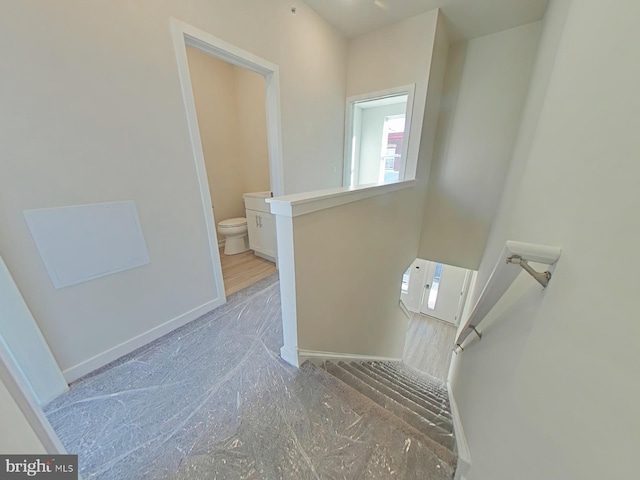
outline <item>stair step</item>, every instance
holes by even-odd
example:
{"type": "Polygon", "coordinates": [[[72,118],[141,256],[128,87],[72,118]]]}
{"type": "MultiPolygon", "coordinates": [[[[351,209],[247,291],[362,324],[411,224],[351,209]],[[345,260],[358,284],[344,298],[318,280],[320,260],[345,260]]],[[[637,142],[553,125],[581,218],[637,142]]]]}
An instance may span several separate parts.
{"type": "Polygon", "coordinates": [[[453,432],[453,427],[450,413],[439,405],[428,402],[419,396],[404,388],[399,384],[395,384],[386,378],[362,366],[360,363],[352,362],[349,366],[359,371],[359,376],[365,381],[373,381],[373,385],[393,398],[407,406],[411,405],[417,407],[413,410],[419,414],[428,419],[448,432],[453,432]],[[390,395],[387,391],[394,392],[390,395]]]}
{"type": "Polygon", "coordinates": [[[417,387],[415,383],[412,383],[403,377],[398,375],[393,372],[381,367],[380,365],[366,362],[361,364],[363,367],[368,369],[385,378],[392,383],[397,384],[408,390],[421,398],[425,401],[435,405],[450,415],[450,407],[447,399],[441,397],[417,387]]]}
{"type": "Polygon", "coordinates": [[[453,451],[402,420],[386,409],[358,391],[352,386],[318,366],[306,361],[299,369],[312,376],[349,404],[350,408],[358,414],[364,416],[368,415],[380,419],[397,431],[420,442],[442,462],[450,469],[452,477],[457,463],[457,457],[453,451]]]}
{"type": "Polygon", "coordinates": [[[402,404],[373,387],[356,376],[346,368],[347,364],[337,365],[331,362],[325,362],[323,366],[325,370],[383,407],[405,422],[434,440],[449,450],[453,451],[454,445],[454,441],[453,434],[441,428],[402,404]]]}
{"type": "Polygon", "coordinates": [[[375,368],[378,368],[383,370],[394,377],[397,377],[401,379],[405,382],[413,386],[417,389],[428,394],[437,399],[440,399],[448,403],[448,393],[439,380],[433,379],[423,374],[415,373],[407,367],[403,365],[398,365],[391,363],[376,362],[375,368]]]}
{"type": "Polygon", "coordinates": [[[393,372],[412,382],[417,384],[427,389],[434,394],[448,399],[448,394],[445,383],[422,372],[420,372],[400,362],[370,362],[378,364],[381,367],[393,372]]]}
{"type": "Polygon", "coordinates": [[[416,371],[406,365],[399,362],[387,362],[383,364],[378,362],[408,379],[418,384],[419,385],[428,389],[435,394],[448,399],[448,392],[445,383],[437,379],[431,377],[421,372],[416,371]]]}

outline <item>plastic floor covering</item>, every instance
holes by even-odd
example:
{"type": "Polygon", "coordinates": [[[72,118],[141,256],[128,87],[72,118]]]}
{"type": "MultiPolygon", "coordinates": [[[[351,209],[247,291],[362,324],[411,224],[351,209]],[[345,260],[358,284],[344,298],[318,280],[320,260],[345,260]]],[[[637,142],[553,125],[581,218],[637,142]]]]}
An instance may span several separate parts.
{"type": "Polygon", "coordinates": [[[442,468],[439,461],[417,441],[391,428],[375,417],[357,415],[341,397],[310,375],[286,364],[278,355],[282,342],[279,284],[274,276],[230,297],[227,304],[73,384],[70,390],[47,406],[45,412],[68,452],[79,454],[79,472],[83,479],[117,480],[136,479],[421,479],[450,479],[453,473],[442,468]]]}

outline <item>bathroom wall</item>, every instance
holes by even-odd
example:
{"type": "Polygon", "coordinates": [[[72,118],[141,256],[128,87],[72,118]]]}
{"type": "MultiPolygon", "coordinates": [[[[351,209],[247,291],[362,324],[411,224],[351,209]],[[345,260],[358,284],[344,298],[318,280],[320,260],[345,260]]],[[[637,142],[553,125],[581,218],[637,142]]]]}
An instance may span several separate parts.
{"type": "Polygon", "coordinates": [[[245,216],[242,194],[248,192],[270,190],[269,167],[266,132],[265,88],[264,77],[246,69],[240,68],[206,54],[194,48],[188,47],[187,54],[209,184],[216,221],[245,216]]]}
{"type": "Polygon", "coordinates": [[[236,91],[236,103],[240,126],[239,130],[240,138],[240,146],[243,152],[243,175],[245,192],[253,192],[270,190],[270,175],[267,146],[267,131],[265,106],[265,84],[264,77],[249,70],[238,67],[234,67],[236,91]]]}

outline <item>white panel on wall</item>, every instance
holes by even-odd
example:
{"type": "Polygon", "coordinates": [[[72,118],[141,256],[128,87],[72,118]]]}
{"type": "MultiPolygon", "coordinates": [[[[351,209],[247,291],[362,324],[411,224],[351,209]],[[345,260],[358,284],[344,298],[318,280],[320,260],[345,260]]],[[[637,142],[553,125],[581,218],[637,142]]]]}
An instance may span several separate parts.
{"type": "Polygon", "coordinates": [[[51,279],[56,288],[61,288],[129,269],[149,263],[149,257],[134,201],[119,202],[32,210],[24,210],[24,215],[34,240],[51,279]]]}

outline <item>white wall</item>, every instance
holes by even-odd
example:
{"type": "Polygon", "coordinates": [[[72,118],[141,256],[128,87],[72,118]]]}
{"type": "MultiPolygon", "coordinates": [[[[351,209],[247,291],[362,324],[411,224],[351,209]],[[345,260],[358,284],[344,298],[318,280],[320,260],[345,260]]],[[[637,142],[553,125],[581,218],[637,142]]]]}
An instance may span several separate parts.
{"type": "MultiPolygon", "coordinates": [[[[349,54],[347,84],[347,96],[354,96],[376,92],[392,88],[415,84],[413,112],[408,146],[406,154],[407,178],[414,178],[421,149],[420,143],[425,107],[427,87],[431,65],[431,57],[425,53],[433,50],[433,35],[435,24],[439,22],[439,27],[444,33],[444,25],[438,21],[438,11],[435,10],[404,20],[349,41],[349,54]]],[[[432,145],[428,145],[429,161],[421,163],[423,181],[427,181],[432,145]]],[[[448,40],[443,32],[445,38],[443,43],[448,51],[448,40]]]]}
{"type": "Polygon", "coordinates": [[[269,163],[266,132],[265,81],[263,76],[220,60],[189,46],[187,50],[190,73],[209,185],[216,221],[246,216],[242,193],[270,190],[269,163]]]}
{"type": "Polygon", "coordinates": [[[130,339],[209,303],[215,287],[201,202],[168,18],[172,15],[280,66],[285,189],[291,191],[340,185],[347,50],[346,40],[301,2],[294,17],[290,14],[290,3],[279,0],[248,0],[242,3],[210,0],[123,3],[100,0],[90,3],[74,0],[62,0],[54,4],[31,1],[7,3],[0,19],[0,74],[3,84],[0,130],[0,250],[61,368],[68,371],[130,339]],[[53,288],[27,229],[22,213],[24,209],[114,201],[135,200],[151,259],[150,265],[58,290],[53,288]],[[340,162],[336,172],[333,167],[334,160],[340,162]]]}
{"type": "Polygon", "coordinates": [[[637,447],[640,443],[640,393],[637,376],[640,354],[636,344],[640,331],[637,314],[638,257],[635,253],[640,242],[640,221],[637,213],[640,142],[637,132],[640,74],[638,58],[640,4],[632,0],[615,0],[604,5],[594,0],[554,0],[545,20],[540,52],[507,188],[481,269],[482,280],[496,260],[495,248],[510,239],[562,246],[563,252],[545,292],[530,279],[508,294],[508,307],[481,340],[463,353],[454,390],[474,459],[469,480],[505,480],[637,478],[637,447]]]}
{"type": "Polygon", "coordinates": [[[472,269],[478,268],[494,215],[498,205],[514,147],[540,34],[540,21],[472,40],[466,44],[456,44],[449,61],[446,85],[448,95],[452,97],[439,119],[439,133],[437,151],[431,173],[419,250],[419,257],[472,269]],[[459,70],[460,61],[464,61],[461,77],[459,70]]]}
{"type": "MultiPolygon", "coordinates": [[[[401,358],[408,320],[399,307],[402,275],[415,258],[416,254],[430,162],[435,122],[427,121],[418,143],[425,143],[420,155],[418,178],[413,187],[309,213],[306,209],[314,203],[307,198],[303,201],[302,214],[291,219],[279,214],[277,218],[281,287],[283,308],[284,358],[293,363],[299,360],[298,353],[311,351],[401,358]]],[[[424,86],[422,110],[416,110],[421,119],[431,120],[437,117],[448,49],[448,41],[436,11],[421,17],[410,33],[416,34],[423,50],[412,50],[416,56],[410,59],[413,73],[397,79],[385,79],[403,85],[414,83],[424,86]],[[430,38],[429,42],[421,40],[426,36],[430,38]],[[425,71],[425,78],[418,75],[425,71]]],[[[350,84],[364,85],[367,76],[375,76],[378,63],[382,64],[386,54],[395,50],[390,44],[376,63],[375,52],[379,45],[355,39],[358,48],[371,62],[362,65],[364,77],[352,78],[350,84]]],[[[375,84],[369,84],[363,88],[379,90],[399,85],[384,82],[381,73],[375,84]]],[[[395,24],[387,31],[374,33],[366,37],[392,39],[390,32],[404,31],[395,24]]],[[[406,38],[401,35],[397,50],[402,51],[406,38]]],[[[321,198],[336,192],[320,192],[316,195],[321,198]]],[[[350,196],[342,191],[338,198],[350,196]]],[[[354,89],[350,94],[362,93],[354,89]]],[[[284,197],[281,202],[291,201],[284,197]]]]}

